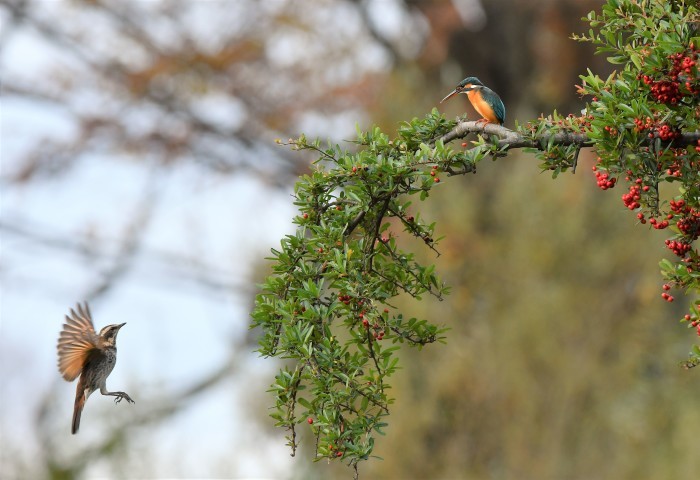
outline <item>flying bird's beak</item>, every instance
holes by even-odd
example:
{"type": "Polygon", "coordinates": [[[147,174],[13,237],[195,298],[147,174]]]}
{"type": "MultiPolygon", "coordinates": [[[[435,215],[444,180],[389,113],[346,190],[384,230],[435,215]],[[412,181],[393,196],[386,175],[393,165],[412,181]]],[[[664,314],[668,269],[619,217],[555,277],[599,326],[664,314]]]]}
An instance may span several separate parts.
{"type": "Polygon", "coordinates": [[[461,92],[456,89],[455,89],[442,99],[440,103],[442,103],[447,100],[453,96],[458,94],[459,93],[461,92]]]}
{"type": "Polygon", "coordinates": [[[120,330],[125,324],[126,326],[126,322],[118,325],[117,326],[120,330]]]}

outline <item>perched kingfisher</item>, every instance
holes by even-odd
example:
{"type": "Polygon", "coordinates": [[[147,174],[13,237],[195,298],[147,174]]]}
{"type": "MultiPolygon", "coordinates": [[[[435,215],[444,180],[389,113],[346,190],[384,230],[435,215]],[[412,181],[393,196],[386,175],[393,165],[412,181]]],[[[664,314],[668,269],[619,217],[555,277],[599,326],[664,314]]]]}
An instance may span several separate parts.
{"type": "Polygon", "coordinates": [[[476,77],[467,77],[459,83],[455,89],[442,99],[440,103],[460,93],[465,93],[475,110],[483,117],[477,122],[503,124],[505,120],[505,107],[500,97],[493,91],[487,87],[476,77]]]}

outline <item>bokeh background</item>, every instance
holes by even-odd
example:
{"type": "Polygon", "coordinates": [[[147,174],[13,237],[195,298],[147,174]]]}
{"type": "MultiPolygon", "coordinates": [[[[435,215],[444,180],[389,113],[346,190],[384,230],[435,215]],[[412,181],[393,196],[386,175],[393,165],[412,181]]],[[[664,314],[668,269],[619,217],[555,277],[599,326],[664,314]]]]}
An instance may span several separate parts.
{"type": "MultiPolygon", "coordinates": [[[[504,98],[510,127],[551,111],[579,113],[583,105],[573,87],[587,67],[604,75],[612,70],[590,45],[573,42],[567,36],[589,28],[579,19],[602,2],[585,0],[323,0],[312,2],[273,0],[188,1],[180,0],[0,0],[2,171],[1,181],[0,478],[351,478],[352,472],[340,463],[313,462],[313,438],[306,432],[304,446],[293,459],[267,414],[272,398],[265,392],[280,363],[255,355],[256,332],[248,329],[252,299],[268,268],[264,258],[291,229],[293,181],[307,170],[312,159],[276,145],[274,140],[305,134],[341,142],[373,124],[395,133],[399,122],[427,114],[465,75],[476,75],[504,98]],[[55,344],[66,310],[80,300],[90,300],[97,327],[127,321],[119,339],[119,362],[107,385],[130,393],[136,405],[117,405],[95,393],[87,403],[79,436],[69,435],[74,388],[57,374],[55,344]]],[[[402,369],[394,378],[394,403],[385,436],[377,439],[374,459],[360,466],[361,478],[530,479],[693,478],[700,469],[697,442],[700,384],[696,373],[677,368],[694,339],[677,321],[684,314],[682,300],[670,305],[661,300],[658,261],[664,255],[663,234],[638,225],[619,199],[621,189],[600,191],[590,170],[594,156],[583,152],[577,173],[552,180],[530,155],[518,154],[480,165],[478,174],[446,180],[420,208],[445,237],[438,259],[424,252],[454,289],[446,301],[404,302],[406,311],[450,327],[445,344],[400,352],[402,369]]],[[[439,107],[450,116],[473,112],[462,97],[439,107]]]]}

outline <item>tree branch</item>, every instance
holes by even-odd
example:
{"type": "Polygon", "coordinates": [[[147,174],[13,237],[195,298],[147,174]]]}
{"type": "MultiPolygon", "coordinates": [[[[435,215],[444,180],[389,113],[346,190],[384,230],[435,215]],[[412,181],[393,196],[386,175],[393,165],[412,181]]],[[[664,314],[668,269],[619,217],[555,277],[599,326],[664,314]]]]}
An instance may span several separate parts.
{"type": "MultiPolygon", "coordinates": [[[[454,129],[439,138],[444,144],[457,139],[466,137],[471,133],[478,133],[494,135],[500,138],[498,143],[499,147],[507,146],[509,148],[541,148],[552,140],[555,145],[577,145],[581,147],[590,147],[594,144],[585,133],[562,132],[542,135],[538,140],[532,140],[517,132],[496,124],[485,124],[474,121],[460,121],[454,129]]],[[[682,133],[680,137],[670,142],[675,146],[682,146],[695,145],[700,139],[700,131],[682,133]]],[[[651,142],[659,136],[655,134],[654,138],[647,141],[651,142]]]]}

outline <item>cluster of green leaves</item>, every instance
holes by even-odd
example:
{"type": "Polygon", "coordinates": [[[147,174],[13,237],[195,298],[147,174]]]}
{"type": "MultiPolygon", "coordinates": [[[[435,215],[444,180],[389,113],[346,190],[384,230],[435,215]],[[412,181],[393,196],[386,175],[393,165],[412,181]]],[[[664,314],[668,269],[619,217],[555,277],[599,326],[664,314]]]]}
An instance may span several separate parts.
{"type": "Polygon", "coordinates": [[[423,119],[403,124],[393,141],[377,128],[367,133],[358,133],[356,152],[349,152],[336,145],[324,147],[303,137],[288,142],[294,149],[309,151],[318,157],[314,172],[299,179],[294,190],[299,213],[295,218],[296,231],[282,240],[280,250],[273,250],[273,272],[262,286],[253,314],[253,324],[263,330],[259,351],[266,356],[275,356],[290,360],[270,389],[276,399],[272,416],[279,426],[289,430],[288,441],[294,453],[297,445],[297,425],[307,422],[316,439],[316,458],[339,458],[354,464],[369,457],[373,447],[373,435],[384,427],[383,417],[389,413],[388,378],[396,371],[398,342],[421,346],[440,340],[443,329],[425,320],[407,318],[392,307],[391,300],[403,294],[419,299],[426,293],[441,298],[448,291],[435,274],[433,265],[421,265],[407,246],[423,244],[438,253],[433,223],[425,222],[418,213],[410,213],[413,198],[425,199],[447,169],[464,173],[475,170],[473,160],[435,140],[456,126],[435,111],[423,119]]]}
{"type": "Polygon", "coordinates": [[[592,142],[589,138],[589,132],[591,116],[585,113],[580,116],[572,115],[562,116],[555,110],[552,114],[538,118],[536,122],[529,122],[523,126],[518,126],[518,131],[526,141],[536,146],[525,148],[526,152],[534,154],[541,159],[540,168],[551,171],[554,179],[560,174],[569,170],[575,171],[581,148],[591,146],[592,142]]]}
{"type": "MultiPolygon", "coordinates": [[[[625,206],[635,213],[638,220],[657,229],[670,229],[674,235],[665,242],[675,256],[660,263],[667,288],[673,286],[695,293],[700,292],[700,256],[696,244],[700,231],[700,145],[698,132],[700,128],[700,38],[698,30],[700,14],[694,2],[659,0],[608,0],[599,13],[591,12],[586,19],[592,27],[586,35],[572,37],[577,40],[591,42],[597,46],[597,52],[608,55],[608,60],[621,68],[604,79],[590,71],[581,77],[583,85],[578,87],[578,93],[591,99],[580,116],[549,116],[527,126],[525,133],[536,136],[564,132],[584,134],[598,154],[597,174],[602,189],[609,189],[625,180],[628,190],[621,196],[625,206]]],[[[577,146],[555,144],[545,146],[540,154],[543,168],[553,170],[555,174],[575,166],[577,146]]],[[[700,299],[691,303],[689,314],[681,319],[700,333],[700,299]]],[[[700,364],[700,350],[696,345],[687,365],[700,364]]],[[[673,296],[664,292],[664,299],[673,302],[673,296]]]]}

